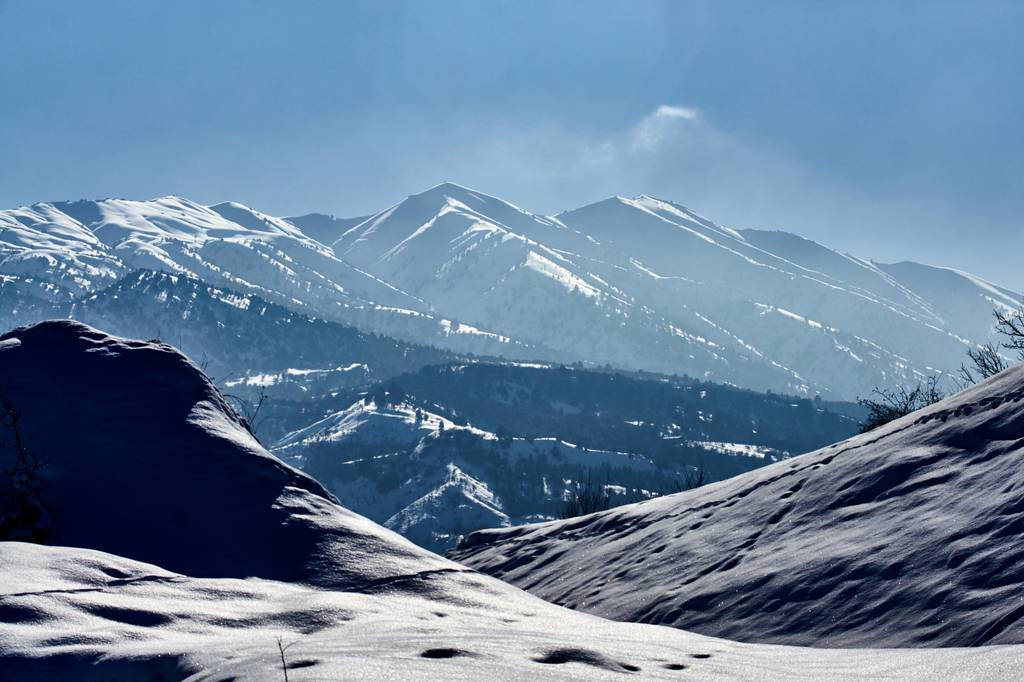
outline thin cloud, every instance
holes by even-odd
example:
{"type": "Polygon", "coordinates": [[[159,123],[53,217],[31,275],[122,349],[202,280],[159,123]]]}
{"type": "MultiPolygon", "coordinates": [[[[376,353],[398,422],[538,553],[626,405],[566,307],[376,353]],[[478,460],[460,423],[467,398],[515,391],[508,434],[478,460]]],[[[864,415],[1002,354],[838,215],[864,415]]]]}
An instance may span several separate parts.
{"type": "Polygon", "coordinates": [[[693,108],[663,104],[642,118],[635,127],[632,134],[632,144],[635,149],[644,150],[650,150],[659,147],[665,139],[678,132],[680,127],[698,123],[699,111],[693,108]]]}
{"type": "Polygon", "coordinates": [[[696,121],[700,113],[697,109],[686,107],[662,104],[654,111],[653,116],[657,118],[679,118],[691,121],[696,121]]]}

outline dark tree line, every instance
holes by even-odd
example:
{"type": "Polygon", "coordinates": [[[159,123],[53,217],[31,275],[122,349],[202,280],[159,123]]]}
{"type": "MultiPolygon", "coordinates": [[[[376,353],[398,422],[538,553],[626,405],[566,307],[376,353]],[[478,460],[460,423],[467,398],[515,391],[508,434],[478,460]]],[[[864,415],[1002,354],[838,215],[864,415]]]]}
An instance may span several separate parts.
{"type": "Polygon", "coordinates": [[[900,386],[891,389],[875,388],[870,398],[858,400],[866,409],[868,414],[861,424],[861,433],[866,432],[935,403],[944,398],[944,394],[938,387],[938,376],[932,376],[910,388],[900,386]]]}
{"type": "Polygon", "coordinates": [[[590,448],[644,453],[656,460],[674,460],[679,441],[741,441],[796,453],[811,450],[854,434],[861,411],[849,403],[847,413],[838,412],[839,405],[801,397],[767,394],[685,377],[645,376],[573,367],[543,368],[504,364],[433,365],[399,376],[370,390],[372,396],[384,390],[460,424],[468,422],[495,433],[501,430],[526,438],[554,436],[590,448]]]}

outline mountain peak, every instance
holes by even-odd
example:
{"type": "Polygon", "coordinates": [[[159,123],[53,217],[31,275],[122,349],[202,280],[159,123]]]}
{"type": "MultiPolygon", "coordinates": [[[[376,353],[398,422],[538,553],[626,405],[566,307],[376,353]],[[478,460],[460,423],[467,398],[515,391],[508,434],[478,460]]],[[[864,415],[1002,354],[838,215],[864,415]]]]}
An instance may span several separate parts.
{"type": "Polygon", "coordinates": [[[475,210],[502,205],[514,207],[517,211],[526,212],[506,201],[495,196],[484,193],[453,182],[445,181],[423,191],[409,196],[406,201],[420,202],[425,201],[429,202],[453,199],[475,210]]]}
{"type": "Polygon", "coordinates": [[[463,192],[475,192],[471,188],[449,181],[444,181],[417,194],[424,194],[438,192],[454,192],[458,193],[463,192]]]}

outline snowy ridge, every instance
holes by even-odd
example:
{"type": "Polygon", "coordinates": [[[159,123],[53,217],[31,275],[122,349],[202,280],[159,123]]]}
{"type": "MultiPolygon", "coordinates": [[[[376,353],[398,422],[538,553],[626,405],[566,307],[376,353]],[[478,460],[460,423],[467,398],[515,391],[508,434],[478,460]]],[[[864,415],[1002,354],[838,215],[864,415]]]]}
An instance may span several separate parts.
{"type": "Polygon", "coordinates": [[[422,546],[445,545],[450,543],[453,535],[458,535],[458,528],[505,527],[510,525],[510,518],[502,509],[499,501],[485,483],[470,476],[453,463],[447,465],[447,478],[441,485],[415,500],[387,520],[384,525],[422,546]],[[440,528],[449,532],[439,532],[440,528]]]}
{"type": "MultiPolygon", "coordinates": [[[[288,434],[274,445],[274,452],[285,458],[292,457],[292,451],[299,451],[303,447],[313,443],[337,442],[367,434],[374,439],[408,445],[416,443],[423,436],[436,434],[439,430],[461,428],[443,417],[426,411],[418,410],[413,406],[405,403],[396,405],[389,404],[379,406],[370,398],[360,400],[343,410],[328,416],[301,429],[288,434]]],[[[480,432],[485,437],[494,435],[480,432]]]]}
{"type": "Polygon", "coordinates": [[[569,521],[474,533],[451,557],[521,586],[550,601],[607,617],[666,625],[746,641],[846,647],[869,646],[970,646],[1024,642],[1024,620],[1018,598],[1024,578],[1017,568],[1024,559],[1024,483],[1019,436],[1024,419],[1024,367],[1018,366],[962,393],[867,434],[703,488],[569,521]],[[575,558],[588,556],[585,569],[575,558]]]}
{"type": "Polygon", "coordinates": [[[408,198],[351,229],[333,245],[338,255],[418,296],[443,314],[530,340],[579,359],[666,372],[680,372],[753,387],[854,397],[878,384],[916,380],[934,371],[958,366],[966,344],[990,339],[991,292],[977,283],[950,302],[932,286],[912,287],[876,266],[785,233],[743,232],[720,226],[680,205],[647,196],[630,199],[617,197],[551,218],[534,216],[501,200],[449,182],[408,198]],[[759,305],[768,305],[818,323],[799,331],[785,320],[764,316],[759,305]]]}
{"type": "MultiPolygon", "coordinates": [[[[458,356],[429,346],[405,343],[284,307],[253,294],[212,286],[196,278],[150,271],[135,271],[108,287],[68,303],[54,303],[13,290],[6,282],[0,283],[0,298],[14,304],[6,311],[0,305],[0,327],[6,328],[51,319],[71,318],[122,336],[166,339],[198,361],[207,373],[232,393],[247,397],[260,385],[276,398],[307,398],[379,380],[432,363],[448,361],[458,356]]],[[[275,430],[275,439],[284,432],[275,430]]],[[[290,424],[288,430],[303,425],[290,424]]]]}

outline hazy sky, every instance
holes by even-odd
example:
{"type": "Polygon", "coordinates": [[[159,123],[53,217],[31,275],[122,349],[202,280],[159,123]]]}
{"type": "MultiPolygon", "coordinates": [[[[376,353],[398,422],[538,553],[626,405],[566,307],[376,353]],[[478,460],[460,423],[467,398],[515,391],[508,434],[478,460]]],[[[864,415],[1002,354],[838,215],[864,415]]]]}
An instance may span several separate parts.
{"type": "Polygon", "coordinates": [[[145,198],[174,193],[209,203],[231,198],[276,215],[320,211],[348,216],[377,210],[446,179],[501,196],[535,212],[554,213],[613,195],[651,194],[672,199],[730,226],[786,229],[879,261],[911,259],[966,268],[1024,291],[1024,3],[944,2],[541,2],[228,2],[59,2],[0,0],[4,43],[0,66],[0,207],[46,200],[113,196],[145,198]]]}

